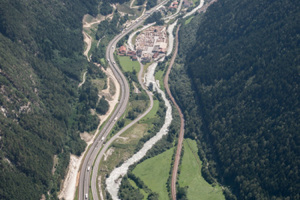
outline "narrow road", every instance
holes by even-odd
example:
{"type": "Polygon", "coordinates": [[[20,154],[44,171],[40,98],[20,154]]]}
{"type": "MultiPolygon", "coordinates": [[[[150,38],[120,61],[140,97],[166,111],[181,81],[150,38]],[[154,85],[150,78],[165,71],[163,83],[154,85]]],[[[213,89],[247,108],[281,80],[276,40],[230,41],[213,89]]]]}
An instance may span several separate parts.
{"type": "Polygon", "coordinates": [[[88,54],[91,48],[92,38],[87,33],[83,31],[84,39],[84,41],[87,45],[86,49],[83,54],[86,56],[88,61],[90,61],[90,56],[89,58],[88,54]]]}
{"type": "MultiPolygon", "coordinates": [[[[97,176],[98,171],[90,169],[97,167],[94,163],[98,155],[100,149],[103,144],[103,142],[110,132],[117,121],[122,115],[125,111],[129,98],[129,86],[127,81],[124,75],[116,63],[114,59],[114,51],[116,47],[117,42],[134,29],[141,25],[142,25],[143,21],[159,8],[159,7],[168,2],[165,0],[150,10],[148,11],[148,15],[142,20],[140,19],[128,27],[128,29],[115,37],[108,45],[106,51],[106,58],[108,61],[111,68],[121,87],[121,96],[118,104],[114,112],[108,120],[101,131],[96,137],[94,142],[91,146],[86,154],[83,162],[81,168],[79,181],[78,196],[78,200],[88,199],[89,191],[92,186],[93,199],[96,200],[98,199],[97,190],[97,180],[93,177],[97,176]],[[92,177],[92,171],[94,172],[92,177]]],[[[128,128],[133,125],[136,121],[133,121],[134,123],[130,123],[130,126],[127,125],[128,128]]]]}
{"type": "MultiPolygon", "coordinates": [[[[138,79],[142,87],[146,92],[150,100],[150,104],[148,108],[144,113],[140,115],[134,120],[123,128],[117,133],[108,141],[106,142],[104,146],[101,150],[99,154],[95,163],[94,162],[93,174],[97,174],[99,170],[99,168],[100,162],[104,154],[110,146],[115,140],[119,138],[120,135],[126,131],[144,117],[150,112],[153,107],[153,94],[146,90],[146,89],[143,83],[142,84],[141,76],[144,70],[142,65],[139,74],[138,79]]],[[[98,200],[97,187],[97,185],[96,184],[92,184],[92,190],[93,198],[94,200],[98,200]]],[[[92,175],[92,182],[93,182],[97,183],[97,179],[98,177],[94,175],[93,177],[92,175]]],[[[101,190],[101,187],[98,189],[101,190]]]]}
{"type": "Polygon", "coordinates": [[[83,77],[83,79],[81,83],[79,83],[78,88],[79,88],[85,83],[86,79],[86,76],[87,72],[88,71],[84,72],[83,77]]]}
{"type": "Polygon", "coordinates": [[[168,16],[164,18],[163,19],[167,21],[173,19],[177,16],[178,16],[179,13],[181,9],[183,2],[183,0],[180,0],[180,2],[178,6],[177,10],[173,15],[169,16],[168,16]]]}
{"type": "Polygon", "coordinates": [[[200,1],[199,5],[190,12],[186,14],[183,18],[184,18],[188,17],[192,15],[200,9],[204,4],[204,0],[200,0],[200,1]]]}
{"type": "Polygon", "coordinates": [[[179,24],[176,31],[175,46],[174,54],[173,55],[165,76],[164,81],[165,88],[171,100],[175,106],[179,113],[181,122],[180,131],[178,139],[177,149],[174,162],[172,174],[171,187],[172,200],[176,200],[176,186],[177,174],[180,158],[182,147],[183,140],[184,134],[184,117],[181,110],[175,100],[170,91],[168,83],[169,77],[170,72],[176,58],[178,50],[178,34],[180,26],[179,24]]]}
{"type": "Polygon", "coordinates": [[[137,8],[142,7],[140,6],[146,7],[147,2],[146,1],[143,5],[137,6],[133,6],[133,5],[136,0],[132,0],[130,4],[130,8],[132,9],[133,8],[137,8]]]}
{"type": "Polygon", "coordinates": [[[96,138],[94,142],[86,154],[83,162],[81,168],[79,183],[79,190],[78,199],[80,200],[84,199],[88,199],[89,190],[91,185],[96,185],[96,182],[90,182],[91,170],[93,164],[98,154],[100,148],[103,143],[104,137],[105,139],[117,121],[125,111],[129,98],[129,86],[127,81],[125,77],[119,68],[115,63],[113,53],[117,42],[119,41],[121,34],[116,37],[112,40],[108,46],[106,53],[106,58],[111,61],[110,66],[116,78],[120,85],[121,89],[121,96],[118,104],[114,112],[108,120],[101,131],[96,138]]]}

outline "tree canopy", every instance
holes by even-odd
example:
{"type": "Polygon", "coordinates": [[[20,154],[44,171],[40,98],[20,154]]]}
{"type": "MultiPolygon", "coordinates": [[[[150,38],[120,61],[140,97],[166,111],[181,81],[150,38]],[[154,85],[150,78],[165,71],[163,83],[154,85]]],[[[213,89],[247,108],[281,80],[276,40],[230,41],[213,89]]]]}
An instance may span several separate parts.
{"type": "Polygon", "coordinates": [[[203,167],[203,175],[213,183],[215,177],[222,183],[230,187],[233,193],[239,199],[270,199],[283,198],[298,199],[300,190],[298,169],[300,165],[299,136],[300,123],[299,118],[299,56],[300,50],[298,37],[300,9],[298,1],[255,1],[243,0],[239,1],[225,0],[213,4],[204,15],[194,17],[190,24],[185,25],[181,29],[178,65],[184,65],[184,68],[176,68],[172,75],[176,83],[172,86],[180,105],[185,110],[186,124],[186,136],[198,139],[200,157],[206,162],[209,170],[203,167]]]}

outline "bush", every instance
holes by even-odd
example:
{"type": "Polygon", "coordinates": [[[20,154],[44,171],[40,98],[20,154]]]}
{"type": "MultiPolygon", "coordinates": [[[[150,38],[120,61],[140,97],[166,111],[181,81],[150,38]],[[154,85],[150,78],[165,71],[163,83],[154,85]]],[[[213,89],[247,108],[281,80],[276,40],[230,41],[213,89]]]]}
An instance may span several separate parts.
{"type": "Polygon", "coordinates": [[[104,95],[100,100],[96,108],[96,110],[99,114],[103,115],[106,114],[109,109],[109,104],[107,100],[106,102],[104,95]]]}

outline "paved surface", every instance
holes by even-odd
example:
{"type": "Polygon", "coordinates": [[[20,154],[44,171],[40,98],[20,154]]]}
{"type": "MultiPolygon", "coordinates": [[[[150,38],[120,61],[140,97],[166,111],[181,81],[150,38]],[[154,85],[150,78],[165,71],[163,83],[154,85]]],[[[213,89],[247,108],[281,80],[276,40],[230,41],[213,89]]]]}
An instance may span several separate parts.
{"type": "MultiPolygon", "coordinates": [[[[147,95],[148,95],[150,100],[150,104],[148,108],[143,114],[139,116],[134,120],[126,126],[113,136],[110,140],[106,142],[104,146],[101,150],[95,162],[93,170],[92,183],[96,183],[91,186],[93,197],[94,200],[98,200],[98,185],[102,185],[99,182],[97,186],[97,175],[95,177],[95,174],[97,174],[101,160],[104,155],[104,154],[110,146],[118,137],[141,119],[148,114],[153,107],[153,100],[152,93],[151,93],[146,90],[147,95]]],[[[139,73],[138,79],[144,90],[145,90],[145,88],[141,80],[141,75],[143,72],[143,66],[142,66],[139,73]]]]}
{"type": "Polygon", "coordinates": [[[173,15],[165,17],[164,20],[169,22],[169,20],[173,19],[178,16],[182,6],[183,2],[183,0],[180,0],[178,7],[176,11],[173,15]]]}
{"type": "Polygon", "coordinates": [[[169,75],[172,67],[174,63],[175,59],[177,55],[178,49],[178,34],[180,26],[181,25],[179,25],[176,31],[175,48],[175,50],[170,63],[164,79],[164,82],[165,88],[171,100],[175,106],[179,113],[181,122],[180,131],[178,139],[177,149],[174,162],[172,174],[171,185],[171,190],[172,200],[176,200],[176,186],[177,174],[180,158],[182,148],[182,144],[184,135],[184,117],[180,108],[176,102],[170,91],[168,83],[169,75]]]}
{"type": "Polygon", "coordinates": [[[184,18],[188,17],[192,15],[200,9],[204,4],[204,0],[200,0],[200,1],[199,5],[190,12],[185,15],[184,15],[183,19],[184,18]]]}
{"type": "MultiPolygon", "coordinates": [[[[146,12],[146,14],[120,34],[115,37],[107,46],[106,57],[109,61],[110,66],[119,83],[121,87],[121,95],[119,103],[111,116],[105,124],[101,131],[98,135],[86,154],[83,162],[81,167],[78,190],[78,200],[88,199],[89,191],[91,185],[92,187],[93,199],[96,200],[98,199],[97,188],[97,170],[93,170],[93,177],[91,181],[91,173],[93,164],[97,157],[99,150],[102,146],[105,139],[112,129],[116,122],[122,115],[125,111],[129,98],[129,86],[127,81],[120,69],[116,64],[113,54],[115,48],[118,41],[131,31],[141,25],[142,25],[143,21],[159,8],[159,7],[164,4],[168,2],[166,0],[156,6],[149,11],[146,12]]],[[[139,120],[138,118],[129,124],[122,130],[123,132],[139,120]]],[[[140,116],[142,119],[143,115],[140,116]]],[[[121,130],[119,133],[122,134],[121,130]]],[[[110,140],[111,142],[114,140],[110,140]]]]}
{"type": "MultiPolygon", "coordinates": [[[[114,59],[113,54],[116,44],[120,38],[121,34],[113,39],[110,43],[107,48],[106,54],[106,58],[110,60],[110,66],[116,78],[120,85],[121,89],[121,94],[119,102],[114,112],[109,119],[105,124],[103,128],[89,149],[82,164],[80,175],[79,184],[79,199],[87,199],[86,197],[89,193],[90,184],[91,168],[97,156],[99,149],[103,143],[103,141],[107,136],[112,129],[116,122],[121,116],[124,112],[126,108],[129,98],[129,86],[127,81],[125,77],[121,71],[115,63],[114,59]]],[[[95,182],[91,185],[96,184],[95,182]]]]}

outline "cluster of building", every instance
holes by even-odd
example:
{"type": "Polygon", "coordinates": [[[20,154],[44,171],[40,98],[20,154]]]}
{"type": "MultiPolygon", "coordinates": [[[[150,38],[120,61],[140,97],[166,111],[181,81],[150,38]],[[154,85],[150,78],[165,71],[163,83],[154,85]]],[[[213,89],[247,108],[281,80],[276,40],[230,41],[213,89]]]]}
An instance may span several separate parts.
{"type": "MultiPolygon", "coordinates": [[[[167,51],[167,47],[168,43],[166,27],[164,26],[153,26],[147,29],[146,29],[139,34],[136,39],[135,47],[136,51],[129,49],[122,45],[119,49],[118,54],[122,56],[130,56],[132,60],[137,60],[139,57],[141,62],[145,63],[150,62],[153,60],[157,60],[164,56],[167,51]]],[[[183,5],[186,9],[194,5],[193,0],[183,0],[183,5]]],[[[175,0],[169,5],[169,10],[176,9],[178,8],[179,4],[177,0],[175,0]]],[[[159,10],[162,12],[168,12],[166,7],[162,6],[159,10]]],[[[200,9],[199,12],[203,11],[205,12],[207,8],[206,6],[203,6],[203,9],[200,9]]],[[[211,0],[210,5],[218,0],[211,0]]]]}
{"type": "Polygon", "coordinates": [[[153,59],[157,59],[165,55],[167,48],[168,43],[167,42],[167,36],[166,27],[164,26],[153,26],[141,32],[141,33],[137,36],[135,45],[137,50],[137,57],[141,57],[141,61],[145,63],[149,62],[153,59]]]}
{"type": "Polygon", "coordinates": [[[131,50],[126,50],[128,49],[124,46],[122,46],[119,48],[118,55],[124,56],[128,56],[133,60],[137,60],[137,54],[136,52],[131,50]]]}
{"type": "Polygon", "coordinates": [[[137,60],[138,56],[140,58],[141,62],[145,63],[150,62],[153,60],[159,59],[165,55],[167,51],[167,36],[166,27],[164,26],[153,26],[143,31],[137,36],[135,46],[136,51],[129,49],[128,50],[125,46],[121,46],[118,51],[118,55],[125,56],[130,56],[132,60],[137,60]]]}
{"type": "MultiPolygon", "coordinates": [[[[178,1],[174,1],[169,5],[168,9],[172,11],[172,10],[176,10],[177,9],[179,5],[178,1]]],[[[184,8],[188,8],[194,5],[193,1],[191,0],[183,0],[183,6],[184,8]]]]}

